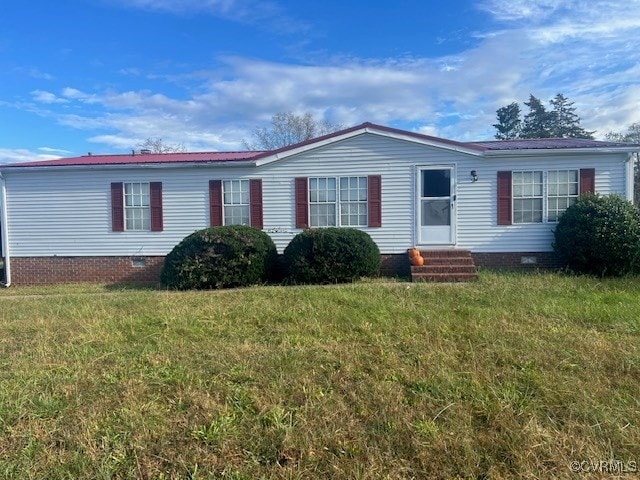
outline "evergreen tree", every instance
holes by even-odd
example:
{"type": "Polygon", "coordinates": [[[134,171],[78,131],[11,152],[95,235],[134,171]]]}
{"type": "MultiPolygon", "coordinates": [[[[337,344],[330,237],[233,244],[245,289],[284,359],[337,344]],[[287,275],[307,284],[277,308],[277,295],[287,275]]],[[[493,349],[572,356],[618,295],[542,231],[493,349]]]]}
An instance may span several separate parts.
{"type": "MultiPolygon", "coordinates": [[[[523,103],[530,110],[524,117],[524,121],[520,121],[520,108],[516,102],[496,110],[498,123],[493,124],[497,131],[495,137],[499,139],[509,139],[518,138],[525,139],[548,138],[578,138],[593,139],[593,131],[587,131],[580,126],[580,120],[573,102],[559,92],[550,102],[553,109],[549,111],[537,97],[530,95],[528,102],[523,103]]],[[[640,124],[636,124],[637,130],[640,136],[640,124]]],[[[611,131],[610,135],[618,135],[611,131]]]]}
{"type": "Polygon", "coordinates": [[[550,138],[552,135],[551,131],[553,115],[548,111],[540,100],[531,94],[530,95],[529,102],[523,102],[529,108],[529,112],[524,117],[522,129],[519,138],[528,139],[550,138]]]}
{"type": "Polygon", "coordinates": [[[563,94],[558,93],[550,102],[553,107],[551,114],[550,136],[557,138],[576,138],[593,139],[593,131],[587,131],[580,126],[580,119],[575,112],[574,102],[570,102],[563,94]]]}
{"type": "Polygon", "coordinates": [[[520,135],[521,125],[520,113],[521,113],[520,107],[517,102],[512,102],[512,103],[504,107],[499,108],[496,113],[497,115],[498,123],[493,125],[497,131],[495,138],[501,140],[516,139],[520,135]]]}

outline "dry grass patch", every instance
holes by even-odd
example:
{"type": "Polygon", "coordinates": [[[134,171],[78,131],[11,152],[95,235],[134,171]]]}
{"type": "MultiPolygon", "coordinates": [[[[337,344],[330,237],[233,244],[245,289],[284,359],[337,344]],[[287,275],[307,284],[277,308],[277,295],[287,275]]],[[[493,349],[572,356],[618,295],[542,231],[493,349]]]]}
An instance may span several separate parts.
{"type": "Polygon", "coordinates": [[[271,287],[229,291],[172,293],[152,290],[128,290],[102,295],[101,287],[72,287],[66,296],[59,287],[30,296],[18,288],[0,300],[0,478],[435,478],[572,477],[569,462],[609,460],[640,461],[640,400],[637,394],[640,377],[640,284],[634,279],[603,281],[546,274],[528,275],[483,273],[479,282],[464,286],[364,283],[334,287],[271,287]]]}

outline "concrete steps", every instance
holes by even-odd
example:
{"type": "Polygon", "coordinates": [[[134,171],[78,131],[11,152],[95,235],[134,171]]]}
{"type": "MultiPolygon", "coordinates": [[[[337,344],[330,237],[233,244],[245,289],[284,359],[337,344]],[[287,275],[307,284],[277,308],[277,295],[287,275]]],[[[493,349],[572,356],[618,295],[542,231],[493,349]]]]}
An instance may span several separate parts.
{"type": "Polygon", "coordinates": [[[424,266],[411,266],[411,271],[412,281],[443,282],[467,282],[477,279],[477,270],[469,250],[453,249],[441,250],[420,250],[421,255],[424,259],[424,266]]]}

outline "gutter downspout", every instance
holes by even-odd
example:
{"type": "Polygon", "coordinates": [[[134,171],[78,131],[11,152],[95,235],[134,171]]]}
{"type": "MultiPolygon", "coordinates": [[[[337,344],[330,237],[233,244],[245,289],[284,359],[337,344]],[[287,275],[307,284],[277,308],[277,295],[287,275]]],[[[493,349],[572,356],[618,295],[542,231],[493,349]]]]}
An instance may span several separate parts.
{"type": "Polygon", "coordinates": [[[2,251],[4,254],[4,271],[5,275],[4,282],[0,284],[5,287],[9,287],[11,283],[10,254],[9,249],[8,218],[6,201],[7,197],[6,184],[6,179],[0,172],[0,219],[1,231],[2,251]]]}

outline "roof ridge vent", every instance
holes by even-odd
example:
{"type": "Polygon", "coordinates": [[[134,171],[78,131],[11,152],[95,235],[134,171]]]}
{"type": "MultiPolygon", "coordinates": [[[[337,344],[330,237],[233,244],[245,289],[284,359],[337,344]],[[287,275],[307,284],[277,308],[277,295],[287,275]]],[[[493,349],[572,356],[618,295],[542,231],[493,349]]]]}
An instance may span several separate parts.
{"type": "Polygon", "coordinates": [[[148,155],[152,153],[153,152],[149,149],[144,148],[146,149],[140,149],[140,154],[144,155],[148,155]]]}

